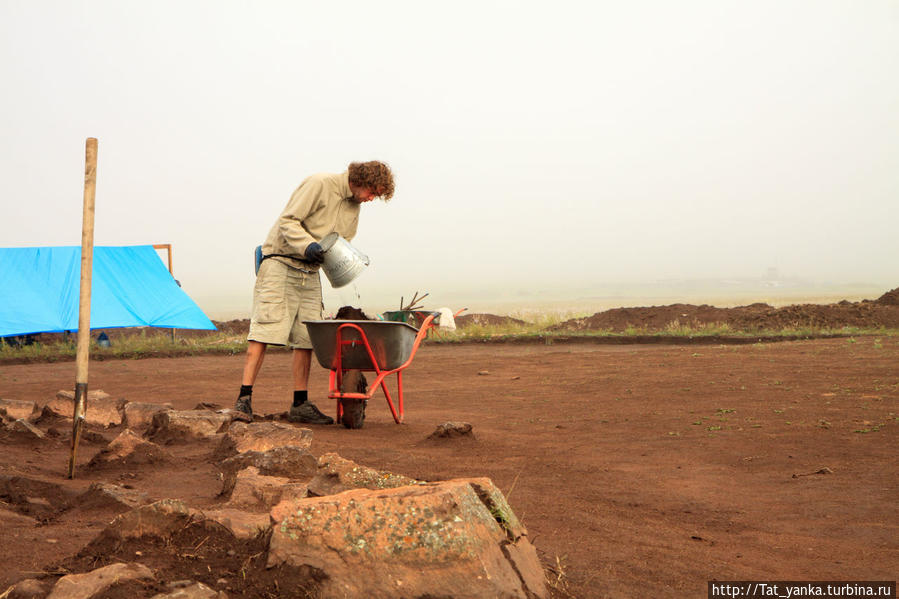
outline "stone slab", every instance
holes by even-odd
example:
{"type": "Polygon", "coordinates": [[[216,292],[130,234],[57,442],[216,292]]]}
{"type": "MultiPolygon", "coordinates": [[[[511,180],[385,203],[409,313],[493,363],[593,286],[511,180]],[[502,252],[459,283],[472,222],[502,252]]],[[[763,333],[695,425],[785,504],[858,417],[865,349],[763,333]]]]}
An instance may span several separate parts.
{"type": "Polygon", "coordinates": [[[372,599],[434,597],[545,599],[548,595],[542,573],[542,567],[521,526],[498,491],[490,480],[482,478],[447,481],[380,490],[357,489],[330,496],[284,501],[272,509],[273,530],[269,549],[268,566],[288,565],[309,568],[322,574],[322,598],[365,597],[372,599]],[[511,560],[508,545],[519,548],[511,560]]]}
{"type": "Polygon", "coordinates": [[[264,452],[279,447],[296,447],[307,449],[311,446],[313,433],[310,429],[298,427],[278,422],[261,422],[255,423],[233,422],[223,437],[219,451],[223,455],[253,451],[264,452]]]}
{"type": "MultiPolygon", "coordinates": [[[[107,393],[101,390],[88,391],[85,406],[85,423],[105,427],[121,425],[122,421],[121,409],[126,401],[119,399],[114,399],[107,393]]],[[[56,416],[71,419],[74,414],[74,391],[61,390],[57,392],[56,397],[47,403],[44,408],[56,416]]]]}
{"type": "Polygon", "coordinates": [[[161,404],[138,402],[127,402],[123,408],[123,423],[127,428],[137,430],[143,430],[150,426],[153,416],[157,413],[168,410],[172,410],[174,406],[170,403],[161,404]]]}
{"type": "Polygon", "coordinates": [[[129,581],[153,579],[153,573],[148,567],[137,563],[116,563],[82,574],[72,574],[64,576],[57,581],[47,599],[90,599],[103,593],[114,585],[129,581]]]}
{"type": "Polygon", "coordinates": [[[155,413],[146,434],[149,439],[159,443],[181,442],[212,437],[223,430],[227,429],[231,421],[229,416],[208,410],[194,410],[178,411],[173,410],[155,413]]]}

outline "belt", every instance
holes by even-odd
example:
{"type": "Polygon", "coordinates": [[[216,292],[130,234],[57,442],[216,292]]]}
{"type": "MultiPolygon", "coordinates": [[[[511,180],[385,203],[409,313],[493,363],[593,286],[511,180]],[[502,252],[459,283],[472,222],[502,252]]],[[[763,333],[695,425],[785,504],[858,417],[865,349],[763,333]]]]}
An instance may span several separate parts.
{"type": "MultiPolygon", "coordinates": [[[[272,257],[281,257],[288,258],[292,260],[301,260],[295,256],[280,254],[270,254],[268,255],[263,255],[260,261],[260,263],[265,260],[272,257]]],[[[308,274],[314,274],[318,271],[314,270],[309,270],[299,266],[287,265],[308,274]]]]}

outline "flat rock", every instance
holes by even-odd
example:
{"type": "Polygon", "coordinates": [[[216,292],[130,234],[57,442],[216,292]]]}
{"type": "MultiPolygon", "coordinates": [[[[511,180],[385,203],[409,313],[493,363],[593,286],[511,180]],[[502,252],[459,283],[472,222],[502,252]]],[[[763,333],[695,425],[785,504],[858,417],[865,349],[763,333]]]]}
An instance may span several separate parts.
{"type": "Polygon", "coordinates": [[[152,571],[144,565],[137,563],[116,563],[82,574],[70,574],[59,579],[47,599],[89,599],[99,595],[114,585],[129,581],[154,579],[152,571]]]}
{"type": "Polygon", "coordinates": [[[127,428],[137,430],[143,430],[150,426],[153,416],[157,413],[164,411],[174,409],[171,403],[160,404],[137,402],[127,402],[123,408],[123,423],[127,428]]]}
{"type": "Polygon", "coordinates": [[[297,447],[278,447],[265,452],[249,451],[224,460],[221,464],[223,475],[223,486],[222,495],[228,496],[235,486],[238,472],[249,467],[255,467],[261,475],[281,477],[294,481],[308,481],[318,473],[318,461],[308,450],[297,447]]]}
{"type": "Polygon", "coordinates": [[[447,481],[380,490],[359,489],[324,497],[283,501],[271,511],[273,526],[267,564],[270,568],[284,564],[321,573],[323,598],[363,597],[375,599],[397,598],[440,597],[545,599],[548,595],[540,562],[521,525],[502,495],[488,478],[476,478],[447,481]]]}
{"type": "Polygon", "coordinates": [[[5,420],[11,421],[22,419],[33,422],[40,416],[40,410],[35,402],[0,398],[0,412],[5,420]]]}
{"type": "MultiPolygon", "coordinates": [[[[85,404],[85,423],[105,427],[121,425],[122,421],[121,410],[126,401],[121,399],[115,400],[108,394],[101,390],[87,392],[85,404]]],[[[75,395],[73,391],[61,390],[57,392],[56,397],[45,405],[44,409],[56,416],[71,419],[74,414],[74,401],[75,395]]]]}
{"type": "Polygon", "coordinates": [[[307,449],[311,446],[313,433],[310,429],[297,427],[277,422],[261,422],[255,423],[233,422],[223,436],[218,452],[219,455],[230,455],[251,451],[264,452],[279,447],[295,447],[307,449]]]}
{"type": "Polygon", "coordinates": [[[271,527],[270,517],[268,513],[249,513],[242,509],[235,509],[226,508],[217,510],[204,510],[203,514],[207,519],[219,523],[238,539],[252,539],[265,532],[271,527]]]}
{"type": "Polygon", "coordinates": [[[111,508],[121,512],[145,505],[150,503],[150,499],[146,493],[132,489],[127,489],[119,485],[101,482],[95,482],[74,501],[73,505],[76,509],[111,508]]]}
{"type": "Polygon", "coordinates": [[[179,588],[171,592],[154,595],[151,599],[227,599],[228,595],[224,591],[216,592],[205,584],[198,582],[193,583],[179,588]]]}
{"type": "Polygon", "coordinates": [[[19,418],[7,426],[8,430],[29,438],[38,439],[44,439],[46,436],[44,432],[25,419],[19,418]]]}
{"type": "Polygon", "coordinates": [[[422,482],[405,476],[378,470],[360,465],[344,458],[335,453],[328,453],[321,456],[318,461],[318,468],[315,476],[309,483],[309,494],[317,496],[331,495],[351,489],[365,488],[370,489],[385,489],[418,484],[422,482]]]}
{"type": "Polygon", "coordinates": [[[165,463],[171,459],[171,455],[163,448],[156,444],[142,438],[129,429],[126,429],[95,455],[88,464],[89,467],[99,467],[113,464],[136,465],[165,463]]]}
{"type": "Polygon", "coordinates": [[[233,508],[262,509],[266,511],[279,502],[281,494],[280,488],[289,482],[288,478],[282,477],[261,475],[256,467],[251,466],[237,472],[228,505],[233,508]]]}
{"type": "Polygon", "coordinates": [[[431,433],[428,438],[432,439],[447,438],[453,438],[468,437],[473,438],[473,428],[471,424],[466,422],[454,422],[446,422],[437,426],[435,431],[431,433]]]}
{"type": "Polygon", "coordinates": [[[221,409],[215,411],[219,413],[227,415],[231,420],[232,422],[236,421],[240,421],[248,423],[254,422],[254,417],[250,415],[240,411],[230,408],[221,409]]]}
{"type": "Polygon", "coordinates": [[[231,421],[230,417],[226,415],[207,410],[198,410],[176,411],[172,410],[160,412],[154,415],[149,428],[146,434],[148,438],[158,443],[168,443],[200,439],[212,437],[228,427],[231,421]]]}
{"type": "Polygon", "coordinates": [[[216,592],[205,584],[198,582],[193,583],[177,589],[171,592],[154,595],[151,599],[227,599],[228,595],[224,591],[216,592]]]}

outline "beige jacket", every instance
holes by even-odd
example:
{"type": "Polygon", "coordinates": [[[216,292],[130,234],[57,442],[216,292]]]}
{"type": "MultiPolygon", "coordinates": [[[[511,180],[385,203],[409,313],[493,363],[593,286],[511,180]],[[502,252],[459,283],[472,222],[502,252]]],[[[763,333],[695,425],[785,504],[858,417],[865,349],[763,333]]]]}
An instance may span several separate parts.
{"type": "Polygon", "coordinates": [[[340,174],[319,173],[306,178],[293,193],[288,203],[270,231],[262,247],[263,255],[282,254],[290,257],[271,257],[295,268],[315,270],[319,267],[303,260],[308,245],[322,240],[328,233],[335,232],[348,240],[352,240],[357,230],[360,204],[353,199],[348,180],[348,172],[340,174]]]}

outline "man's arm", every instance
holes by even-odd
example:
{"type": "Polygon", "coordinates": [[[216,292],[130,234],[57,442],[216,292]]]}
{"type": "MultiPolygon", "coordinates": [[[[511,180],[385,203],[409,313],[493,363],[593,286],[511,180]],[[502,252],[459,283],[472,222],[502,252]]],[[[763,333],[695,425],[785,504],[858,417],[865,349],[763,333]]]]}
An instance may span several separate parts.
{"type": "Polygon", "coordinates": [[[316,241],[303,225],[303,221],[320,207],[323,196],[325,192],[324,185],[321,180],[310,178],[303,182],[293,193],[290,200],[278,220],[278,226],[281,234],[298,256],[305,256],[307,246],[316,241]]]}

